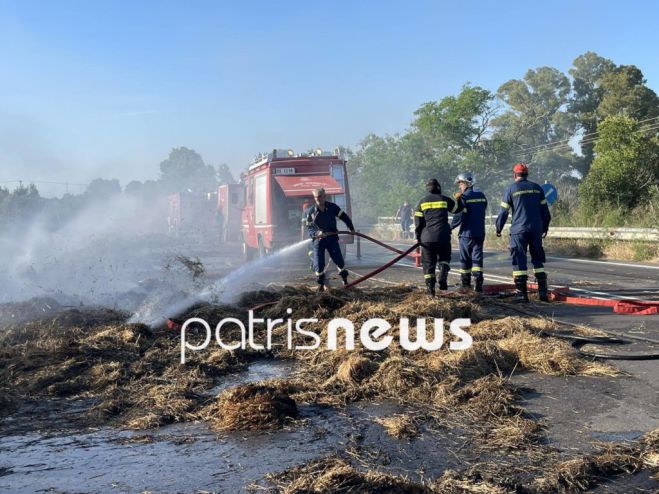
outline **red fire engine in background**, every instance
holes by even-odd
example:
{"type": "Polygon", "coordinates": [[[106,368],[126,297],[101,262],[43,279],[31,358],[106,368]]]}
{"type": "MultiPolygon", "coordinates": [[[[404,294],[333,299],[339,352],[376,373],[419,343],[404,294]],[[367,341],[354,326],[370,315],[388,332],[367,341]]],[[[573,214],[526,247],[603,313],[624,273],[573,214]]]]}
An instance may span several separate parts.
{"type": "Polygon", "coordinates": [[[211,238],[216,229],[215,218],[215,206],[216,200],[214,197],[215,193],[186,191],[170,194],[168,197],[168,214],[167,218],[169,234],[176,237],[192,238],[196,241],[202,241],[211,238]]]}
{"type": "MultiPolygon", "coordinates": [[[[177,192],[169,196],[168,226],[170,235],[183,238],[191,238],[200,243],[222,243],[241,242],[245,259],[266,255],[271,251],[295,243],[307,235],[302,222],[304,210],[313,204],[313,189],[324,188],[329,200],[351,215],[350,196],[346,171],[346,162],[338,152],[324,152],[319,149],[311,153],[295,155],[292,150],[274,150],[270,153],[260,155],[241,176],[240,184],[223,184],[214,192],[177,192]]],[[[346,244],[354,241],[351,236],[340,238],[343,252],[346,244]]]]}
{"type": "MultiPolygon", "coordinates": [[[[244,205],[242,209],[242,219],[241,236],[245,258],[250,259],[257,255],[264,256],[269,252],[301,240],[302,220],[304,210],[313,204],[312,191],[317,188],[324,188],[329,201],[334,202],[351,216],[350,196],[346,171],[346,162],[338,152],[324,152],[318,149],[311,153],[295,155],[292,150],[280,150],[276,149],[266,155],[260,155],[240,178],[245,192],[244,205]]],[[[346,243],[352,243],[354,238],[347,236],[340,239],[344,252],[346,243]]]]}

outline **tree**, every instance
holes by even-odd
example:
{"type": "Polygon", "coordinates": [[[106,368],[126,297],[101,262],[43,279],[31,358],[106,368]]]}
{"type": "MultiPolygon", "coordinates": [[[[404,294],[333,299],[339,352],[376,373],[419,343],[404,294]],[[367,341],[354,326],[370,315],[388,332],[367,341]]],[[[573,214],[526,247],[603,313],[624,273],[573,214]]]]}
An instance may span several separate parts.
{"type": "Polygon", "coordinates": [[[236,182],[231,172],[229,166],[225,163],[221,163],[217,168],[217,177],[219,184],[232,184],[236,182]]]}
{"type": "Polygon", "coordinates": [[[427,139],[432,146],[441,150],[451,149],[460,154],[475,150],[489,129],[490,121],[496,110],[491,105],[494,98],[490,91],[477,86],[466,84],[457,96],[448,96],[437,102],[427,102],[414,112],[415,118],[412,124],[414,129],[427,139]]]}
{"type": "Polygon", "coordinates": [[[8,189],[0,188],[0,224],[2,231],[6,232],[19,231],[27,226],[35,220],[44,207],[45,201],[40,195],[37,188],[33,183],[27,186],[21,185],[10,192],[8,189]]]}
{"type": "Polygon", "coordinates": [[[207,165],[199,154],[193,150],[185,147],[173,148],[167,159],[160,163],[161,179],[165,191],[170,193],[180,191],[189,190],[199,192],[206,192],[215,190],[217,187],[217,172],[211,165],[207,165]]]}
{"type": "Polygon", "coordinates": [[[505,130],[507,136],[517,144],[531,146],[546,144],[570,136],[574,128],[573,122],[566,110],[567,103],[571,88],[568,78],[559,70],[549,67],[541,67],[534,70],[528,70],[522,80],[511,80],[503,84],[498,90],[497,95],[508,106],[508,111],[496,119],[495,124],[501,130],[505,130]]]}
{"type": "Polygon", "coordinates": [[[117,195],[121,194],[122,190],[119,182],[116,178],[111,180],[98,178],[93,180],[87,187],[84,194],[89,199],[103,201],[117,195]]]}
{"type": "Polygon", "coordinates": [[[601,119],[614,115],[625,115],[637,120],[644,120],[659,116],[659,98],[655,92],[646,86],[646,81],[640,69],[633,65],[622,65],[604,76],[601,83],[603,94],[601,101],[597,109],[597,114],[601,119]]]}
{"type": "Polygon", "coordinates": [[[598,118],[597,110],[602,100],[604,89],[601,84],[605,77],[615,70],[615,64],[610,60],[600,56],[590,51],[577,57],[573,62],[573,67],[568,71],[573,78],[572,85],[573,93],[568,107],[569,112],[573,114],[578,122],[578,127],[586,137],[585,143],[581,144],[581,150],[584,157],[578,169],[583,177],[588,171],[593,159],[593,149],[594,145],[588,138],[594,136],[597,129],[598,118]]]}
{"type": "Polygon", "coordinates": [[[590,171],[582,183],[580,190],[584,206],[592,211],[610,208],[621,208],[629,210],[642,203],[646,203],[656,194],[659,181],[659,146],[656,129],[650,134],[642,129],[638,121],[627,116],[610,116],[600,123],[598,132],[600,137],[595,145],[595,157],[590,171]]]}
{"type": "Polygon", "coordinates": [[[522,80],[511,80],[503,84],[498,90],[497,95],[506,106],[506,111],[493,120],[494,132],[493,137],[506,144],[500,147],[506,152],[508,172],[513,161],[523,161],[535,165],[541,165],[544,174],[539,178],[559,177],[570,174],[576,167],[579,160],[567,143],[574,133],[576,121],[567,108],[571,87],[569,79],[559,70],[549,67],[542,67],[527,71],[522,80]]]}

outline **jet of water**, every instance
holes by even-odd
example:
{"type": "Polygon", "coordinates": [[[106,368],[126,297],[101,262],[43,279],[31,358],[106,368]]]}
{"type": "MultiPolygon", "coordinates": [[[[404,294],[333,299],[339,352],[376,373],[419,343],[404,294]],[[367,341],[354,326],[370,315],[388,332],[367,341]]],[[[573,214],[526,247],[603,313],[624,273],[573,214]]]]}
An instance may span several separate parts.
{"type": "Polygon", "coordinates": [[[146,303],[134,313],[129,322],[145,322],[152,327],[159,326],[165,323],[167,319],[181,313],[197,303],[208,302],[231,303],[236,301],[240,295],[257,281],[263,281],[263,269],[275,267],[281,264],[287,259],[300,251],[311,242],[309,238],[286,247],[270,255],[249,262],[194,294],[186,297],[166,307],[160,307],[152,301],[146,303]]]}

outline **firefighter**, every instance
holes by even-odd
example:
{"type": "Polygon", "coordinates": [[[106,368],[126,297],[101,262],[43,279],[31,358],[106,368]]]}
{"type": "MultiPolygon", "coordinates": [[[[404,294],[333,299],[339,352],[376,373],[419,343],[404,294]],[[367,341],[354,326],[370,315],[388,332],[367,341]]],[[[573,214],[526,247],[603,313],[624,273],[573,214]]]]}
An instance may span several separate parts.
{"type": "Polygon", "coordinates": [[[544,192],[541,186],[528,180],[528,166],[522,163],[514,164],[513,171],[514,183],[510,185],[504,194],[499,215],[496,221],[496,233],[499,238],[510,212],[512,212],[512,223],[510,233],[510,247],[513,269],[513,274],[517,295],[515,300],[519,302],[528,302],[527,285],[528,276],[527,265],[527,250],[529,251],[541,301],[548,301],[547,275],[544,269],[545,255],[541,239],[546,238],[551,218],[544,192]]]}
{"type": "Polygon", "coordinates": [[[341,251],[337,231],[337,218],[341,219],[351,232],[355,231],[352,221],[348,215],[337,205],[326,200],[326,194],[324,189],[320,188],[313,191],[314,203],[305,213],[307,231],[312,240],[311,258],[313,269],[317,278],[318,291],[326,291],[325,264],[325,251],[327,251],[331,259],[337,267],[344,285],[348,284],[348,274],[341,251]]]}
{"type": "Polygon", "coordinates": [[[437,179],[429,179],[426,184],[427,193],[419,202],[414,212],[415,237],[422,246],[422,253],[421,258],[428,295],[435,296],[436,275],[435,270],[438,262],[440,266],[439,290],[446,290],[448,273],[450,268],[451,248],[451,230],[448,220],[448,212],[459,213],[463,208],[459,201],[457,202],[452,199],[441,194],[441,187],[437,179]]]}
{"type": "Polygon", "coordinates": [[[407,199],[406,199],[396,212],[395,219],[399,219],[401,228],[401,238],[405,239],[409,238],[410,234],[409,228],[411,224],[412,214],[412,208],[407,199]]]}
{"type": "Polygon", "coordinates": [[[462,212],[454,215],[451,225],[452,230],[459,227],[459,236],[461,284],[462,288],[471,288],[471,280],[473,275],[476,292],[482,292],[483,282],[483,245],[485,237],[485,218],[488,202],[483,192],[474,190],[475,179],[471,173],[465,172],[456,176],[455,183],[460,187],[460,192],[455,194],[456,200],[460,201],[464,208],[462,212]]]}

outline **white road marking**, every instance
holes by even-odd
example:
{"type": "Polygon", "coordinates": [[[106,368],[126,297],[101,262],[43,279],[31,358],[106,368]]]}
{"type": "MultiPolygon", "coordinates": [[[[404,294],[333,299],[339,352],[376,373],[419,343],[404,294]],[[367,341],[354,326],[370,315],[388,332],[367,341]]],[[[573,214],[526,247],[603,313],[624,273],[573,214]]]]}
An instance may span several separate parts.
{"type": "Polygon", "coordinates": [[[608,261],[603,261],[583,259],[576,259],[572,258],[558,257],[549,256],[546,258],[550,259],[568,261],[586,263],[590,263],[608,265],[626,267],[639,268],[659,270],[659,266],[635,264],[624,263],[608,261]]]}

